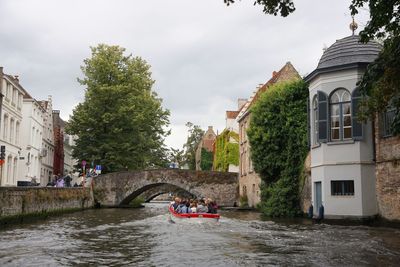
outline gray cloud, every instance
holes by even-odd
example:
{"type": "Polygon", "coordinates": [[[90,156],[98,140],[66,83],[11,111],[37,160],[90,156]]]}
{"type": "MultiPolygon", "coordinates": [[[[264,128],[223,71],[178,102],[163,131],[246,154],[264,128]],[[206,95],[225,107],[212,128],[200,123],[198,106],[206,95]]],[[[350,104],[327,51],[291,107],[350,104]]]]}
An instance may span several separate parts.
{"type": "MultiPolygon", "coordinates": [[[[90,55],[89,47],[100,43],[117,44],[126,48],[129,53],[143,57],[152,67],[153,77],[156,81],[155,89],[163,99],[164,106],[171,110],[172,135],[167,138],[167,144],[179,148],[185,140],[186,135],[185,122],[190,121],[203,127],[212,125],[221,131],[224,125],[224,111],[236,109],[236,99],[250,96],[257,84],[265,82],[271,77],[272,71],[277,70],[290,60],[301,74],[310,73],[317,64],[324,44],[329,46],[337,39],[350,35],[348,27],[350,20],[348,8],[350,0],[332,1],[294,1],[298,8],[294,14],[286,18],[263,15],[260,7],[254,7],[251,1],[242,1],[229,7],[225,7],[222,0],[116,1],[94,0],[88,1],[68,0],[62,1],[2,0],[0,4],[0,65],[4,67],[7,74],[18,74],[23,85],[36,99],[45,99],[49,94],[53,96],[55,109],[60,109],[63,118],[67,120],[74,106],[83,99],[84,89],[75,80],[81,75],[79,67],[84,59],[90,55]]],[[[366,14],[358,17],[362,25],[366,20],[366,14]]]]}

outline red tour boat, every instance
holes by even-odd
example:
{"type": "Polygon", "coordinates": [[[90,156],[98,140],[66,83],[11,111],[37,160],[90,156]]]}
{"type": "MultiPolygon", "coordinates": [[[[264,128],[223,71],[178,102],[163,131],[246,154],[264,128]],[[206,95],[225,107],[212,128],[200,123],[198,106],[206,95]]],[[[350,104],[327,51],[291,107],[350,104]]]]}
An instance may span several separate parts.
{"type": "Polygon", "coordinates": [[[183,219],[198,218],[214,219],[218,221],[220,217],[220,215],[219,214],[203,213],[179,213],[175,212],[172,206],[169,206],[169,211],[174,217],[183,219]]]}

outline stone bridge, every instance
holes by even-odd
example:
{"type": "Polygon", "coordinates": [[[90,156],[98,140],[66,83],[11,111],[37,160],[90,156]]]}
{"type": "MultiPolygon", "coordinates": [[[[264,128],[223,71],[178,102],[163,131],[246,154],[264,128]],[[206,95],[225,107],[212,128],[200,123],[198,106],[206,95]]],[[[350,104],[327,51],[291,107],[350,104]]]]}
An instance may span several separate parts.
{"type": "Polygon", "coordinates": [[[170,190],[175,189],[172,193],[184,192],[188,195],[199,197],[209,197],[216,200],[220,206],[233,206],[238,200],[238,173],[197,171],[174,169],[161,169],[157,170],[150,170],[126,172],[118,172],[101,175],[95,178],[93,182],[93,189],[95,201],[102,206],[114,207],[127,205],[135,198],[148,190],[147,199],[170,190]]]}

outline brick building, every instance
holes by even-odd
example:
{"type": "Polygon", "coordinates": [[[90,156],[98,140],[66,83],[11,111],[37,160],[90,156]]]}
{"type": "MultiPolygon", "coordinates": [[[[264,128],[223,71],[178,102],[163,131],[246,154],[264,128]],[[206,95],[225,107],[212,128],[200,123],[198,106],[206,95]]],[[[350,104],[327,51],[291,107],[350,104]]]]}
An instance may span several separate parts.
{"type": "Polygon", "coordinates": [[[375,122],[375,133],[376,155],[376,191],[378,210],[380,216],[390,220],[396,220],[400,221],[400,136],[393,136],[390,127],[396,110],[389,108],[385,113],[378,116],[375,122]]]}
{"type": "Polygon", "coordinates": [[[196,159],[196,170],[201,170],[201,160],[202,148],[209,152],[213,152],[214,150],[214,143],[216,139],[216,135],[214,131],[212,126],[209,126],[208,129],[203,136],[196,150],[195,161],[196,159]]]}
{"type": "Polygon", "coordinates": [[[60,111],[58,110],[53,110],[53,122],[54,144],[54,152],[53,169],[53,173],[56,175],[63,175],[64,173],[64,131],[65,123],[60,117],[60,111]]]}

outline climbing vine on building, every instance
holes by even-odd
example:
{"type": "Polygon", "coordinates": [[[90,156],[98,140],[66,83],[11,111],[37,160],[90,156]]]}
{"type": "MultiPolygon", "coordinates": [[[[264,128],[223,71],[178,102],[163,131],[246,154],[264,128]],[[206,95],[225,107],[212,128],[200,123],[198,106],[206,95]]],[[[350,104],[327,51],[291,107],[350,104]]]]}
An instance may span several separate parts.
{"type": "Polygon", "coordinates": [[[231,130],[225,129],[221,134],[217,136],[216,140],[215,151],[214,166],[214,170],[219,171],[228,171],[230,163],[236,166],[240,165],[239,164],[239,138],[238,134],[231,130]]]}
{"type": "Polygon", "coordinates": [[[209,151],[208,151],[204,148],[202,148],[201,151],[201,165],[200,163],[201,170],[206,171],[212,170],[213,162],[213,152],[209,151]]]}
{"type": "Polygon", "coordinates": [[[263,181],[261,188],[261,202],[260,207],[264,214],[275,217],[296,216],[299,212],[299,182],[301,178],[302,167],[308,151],[307,142],[307,107],[308,89],[306,83],[301,80],[284,83],[280,83],[270,87],[260,98],[252,108],[252,116],[248,133],[247,131],[252,151],[251,156],[254,166],[255,171],[260,174],[263,181]]]}

